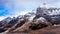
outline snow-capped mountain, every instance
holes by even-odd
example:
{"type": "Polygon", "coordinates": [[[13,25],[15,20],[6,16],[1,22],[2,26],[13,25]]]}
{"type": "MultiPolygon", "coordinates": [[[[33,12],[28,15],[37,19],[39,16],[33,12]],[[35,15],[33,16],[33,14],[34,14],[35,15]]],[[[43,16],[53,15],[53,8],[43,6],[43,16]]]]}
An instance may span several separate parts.
{"type": "Polygon", "coordinates": [[[17,16],[18,17],[12,17],[14,18],[8,17],[1,21],[1,23],[3,23],[4,28],[11,28],[11,30],[13,30],[19,27],[20,27],[26,23],[27,20],[27,22],[30,21],[34,24],[39,25],[43,27],[45,27],[41,25],[43,24],[44,25],[48,25],[46,26],[53,24],[60,24],[60,16],[58,8],[51,8],[51,7],[47,9],[48,8],[42,7],[38,7],[36,10],[36,11],[27,12],[26,14],[17,16]],[[59,14],[59,15],[58,16],[58,14],[59,14]]]}
{"type": "Polygon", "coordinates": [[[7,23],[11,21],[13,19],[10,17],[8,17],[4,19],[0,22],[5,23],[6,22],[7,23]]]}
{"type": "Polygon", "coordinates": [[[7,21],[8,22],[12,20],[12,18],[10,17],[8,17],[3,20],[1,21],[7,21]]]}

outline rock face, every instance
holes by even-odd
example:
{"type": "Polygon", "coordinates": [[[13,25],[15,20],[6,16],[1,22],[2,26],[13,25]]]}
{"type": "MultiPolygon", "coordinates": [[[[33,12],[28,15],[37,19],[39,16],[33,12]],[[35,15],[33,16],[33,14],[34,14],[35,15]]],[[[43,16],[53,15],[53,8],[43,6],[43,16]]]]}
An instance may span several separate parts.
{"type": "Polygon", "coordinates": [[[0,33],[6,31],[4,30],[8,28],[3,28],[13,19],[10,17],[8,17],[6,18],[1,21],[0,22],[0,33]]]}
{"type": "Polygon", "coordinates": [[[0,22],[3,26],[11,21],[13,19],[10,17],[8,17],[6,18],[1,21],[0,22]]]}
{"type": "Polygon", "coordinates": [[[13,31],[9,33],[6,34],[15,34],[13,33],[20,34],[60,34],[60,26],[49,26],[41,29],[31,30],[33,29],[29,28],[29,24],[31,23],[26,23],[21,27],[20,27],[13,31]],[[28,26],[27,27],[27,25],[28,25],[28,26]]]}
{"type": "Polygon", "coordinates": [[[49,22],[53,25],[53,24],[60,24],[59,22],[60,22],[59,18],[60,19],[60,14],[59,14],[59,11],[60,9],[59,8],[52,8],[50,7],[50,8],[46,8],[45,6],[44,7],[39,7],[36,9],[36,16],[35,16],[34,20],[40,18],[40,17],[44,17],[49,22]],[[59,10],[58,10],[59,9],[59,10]]]}

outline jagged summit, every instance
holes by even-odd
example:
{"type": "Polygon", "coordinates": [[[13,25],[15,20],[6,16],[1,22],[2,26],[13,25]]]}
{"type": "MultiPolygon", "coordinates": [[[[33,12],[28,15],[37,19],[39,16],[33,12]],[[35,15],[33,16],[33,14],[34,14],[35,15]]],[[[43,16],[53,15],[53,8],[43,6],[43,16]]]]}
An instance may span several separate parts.
{"type": "Polygon", "coordinates": [[[42,4],[44,5],[40,5],[37,9],[36,12],[37,10],[36,14],[42,14],[53,15],[60,15],[60,8],[57,8],[51,5],[44,3],[42,4]]]}

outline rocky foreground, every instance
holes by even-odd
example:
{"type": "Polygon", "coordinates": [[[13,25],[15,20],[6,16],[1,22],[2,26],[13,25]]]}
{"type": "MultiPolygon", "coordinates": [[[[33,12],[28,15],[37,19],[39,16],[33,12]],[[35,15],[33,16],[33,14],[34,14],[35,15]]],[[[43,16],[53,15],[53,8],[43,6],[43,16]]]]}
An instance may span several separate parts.
{"type": "MultiPolygon", "coordinates": [[[[8,32],[6,31],[3,34],[60,34],[60,25],[50,25],[51,26],[43,27],[43,28],[37,28],[34,30],[30,28],[31,25],[33,25],[31,21],[27,21],[26,23],[21,26],[21,27],[19,27],[18,28],[12,31],[10,31],[8,32]]],[[[39,25],[40,25],[40,24],[39,25]]],[[[40,26],[41,27],[41,26],[40,26]]]]}
{"type": "Polygon", "coordinates": [[[48,26],[50,27],[46,27],[41,29],[34,30],[28,29],[28,30],[24,28],[23,29],[19,29],[15,31],[7,33],[8,34],[60,34],[60,26],[48,26]]]}

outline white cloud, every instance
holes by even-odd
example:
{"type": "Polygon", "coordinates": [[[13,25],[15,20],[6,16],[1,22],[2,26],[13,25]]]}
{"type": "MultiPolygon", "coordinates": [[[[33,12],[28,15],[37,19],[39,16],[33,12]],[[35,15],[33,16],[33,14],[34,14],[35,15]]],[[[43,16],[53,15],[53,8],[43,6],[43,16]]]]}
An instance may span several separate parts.
{"type": "MultiPolygon", "coordinates": [[[[1,0],[0,2],[2,2],[6,10],[7,9],[9,12],[9,14],[4,16],[0,16],[1,17],[0,20],[4,19],[7,15],[8,16],[13,17],[13,16],[17,17],[19,15],[23,15],[27,13],[28,12],[29,12],[34,9],[37,8],[37,7],[45,2],[48,4],[54,5],[57,7],[57,6],[60,7],[59,2],[60,4],[60,0],[59,1],[57,0],[1,0]],[[56,3],[56,1],[57,1],[57,2],[56,3]]],[[[49,6],[50,6],[51,5],[49,5],[49,6]]],[[[1,12],[1,11],[0,10],[0,12],[1,12]]]]}
{"type": "Polygon", "coordinates": [[[6,18],[8,16],[0,16],[0,21],[6,18]]]}
{"type": "Polygon", "coordinates": [[[19,12],[16,11],[14,12],[10,12],[14,15],[8,15],[0,16],[0,21],[8,17],[13,17],[11,18],[19,16],[20,15],[24,15],[29,12],[32,12],[30,11],[20,11],[22,12],[18,11],[19,12]]]}
{"type": "Polygon", "coordinates": [[[27,11],[20,11],[10,12],[16,17],[19,15],[24,15],[29,12],[31,12],[31,10],[27,11]]]}

